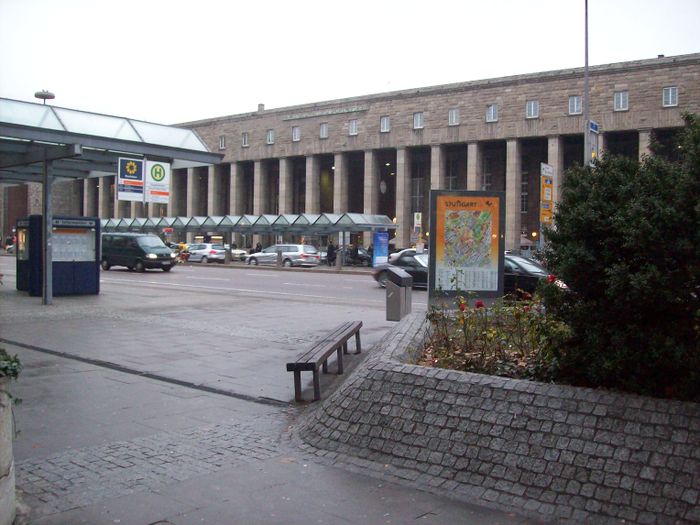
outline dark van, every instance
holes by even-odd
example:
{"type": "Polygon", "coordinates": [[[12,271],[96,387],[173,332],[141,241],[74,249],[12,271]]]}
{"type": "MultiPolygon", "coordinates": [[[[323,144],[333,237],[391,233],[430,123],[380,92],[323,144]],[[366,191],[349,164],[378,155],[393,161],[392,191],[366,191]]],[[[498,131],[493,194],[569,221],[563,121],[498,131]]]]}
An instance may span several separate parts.
{"type": "Polygon", "coordinates": [[[161,239],[154,234],[130,233],[107,233],[102,235],[101,268],[108,271],[112,266],[123,266],[141,273],[146,269],[152,268],[161,269],[167,272],[175,265],[175,253],[163,243],[161,239]]]}

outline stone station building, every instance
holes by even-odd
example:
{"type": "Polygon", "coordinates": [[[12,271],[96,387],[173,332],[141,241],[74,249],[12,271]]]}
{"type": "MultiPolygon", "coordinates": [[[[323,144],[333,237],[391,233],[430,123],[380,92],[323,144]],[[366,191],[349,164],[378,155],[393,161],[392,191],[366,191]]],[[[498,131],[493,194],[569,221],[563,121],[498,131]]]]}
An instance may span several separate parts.
{"type": "MultiPolygon", "coordinates": [[[[422,232],[428,231],[429,189],[503,190],[506,195],[506,249],[528,248],[539,233],[540,163],[552,165],[555,175],[554,201],[558,196],[564,170],[584,161],[583,68],[570,69],[391,92],[268,110],[261,104],[255,112],[180,124],[197,132],[212,150],[224,154],[222,163],[210,167],[173,170],[170,205],[147,205],[115,201],[113,176],[64,184],[61,190],[56,189],[56,213],[94,215],[102,218],[303,213],[362,213],[394,217],[398,227],[392,242],[396,248],[410,245],[415,212],[422,212],[422,232]]],[[[682,122],[682,112],[700,112],[700,53],[590,67],[590,118],[600,125],[599,150],[638,158],[648,153],[652,137],[667,145],[682,122]]],[[[0,195],[3,202],[2,232],[6,235],[14,218],[40,210],[40,192],[30,186],[6,188],[0,195]]]]}

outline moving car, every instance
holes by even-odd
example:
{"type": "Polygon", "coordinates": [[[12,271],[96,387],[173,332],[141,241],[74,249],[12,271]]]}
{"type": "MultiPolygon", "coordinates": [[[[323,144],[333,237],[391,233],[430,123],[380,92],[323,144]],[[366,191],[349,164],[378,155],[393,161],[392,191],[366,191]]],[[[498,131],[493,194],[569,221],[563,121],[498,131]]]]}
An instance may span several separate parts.
{"type": "Polygon", "coordinates": [[[413,287],[423,288],[427,288],[428,276],[428,253],[417,254],[414,250],[404,250],[392,263],[382,264],[373,268],[372,273],[375,280],[383,287],[385,286],[388,278],[388,267],[397,267],[402,269],[408,273],[413,277],[413,287]]]}
{"type": "Polygon", "coordinates": [[[206,265],[209,262],[216,262],[223,263],[225,260],[225,249],[222,244],[202,243],[194,243],[189,245],[187,251],[189,254],[187,261],[191,262],[199,262],[206,265]]]}
{"type": "Polygon", "coordinates": [[[102,235],[101,266],[103,270],[107,271],[113,266],[124,266],[131,270],[139,272],[152,268],[161,269],[166,272],[170,271],[175,263],[176,254],[157,236],[152,234],[130,233],[109,233],[102,235]]]}
{"type": "Polygon", "coordinates": [[[276,244],[263,249],[262,251],[251,254],[246,258],[246,263],[250,265],[257,265],[262,264],[273,265],[277,265],[278,252],[282,252],[282,263],[284,267],[299,266],[307,266],[309,267],[318,265],[320,261],[320,254],[316,247],[311,245],[293,244],[276,244]]]}

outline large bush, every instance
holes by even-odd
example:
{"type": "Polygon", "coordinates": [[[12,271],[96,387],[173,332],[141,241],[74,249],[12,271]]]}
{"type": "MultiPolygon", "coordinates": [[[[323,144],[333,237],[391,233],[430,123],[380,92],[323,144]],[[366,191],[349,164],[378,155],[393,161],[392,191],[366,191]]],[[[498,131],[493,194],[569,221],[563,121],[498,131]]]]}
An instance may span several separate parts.
{"type": "Polygon", "coordinates": [[[700,400],[700,123],[697,116],[685,116],[686,126],[677,138],[678,160],[671,162],[659,156],[646,157],[642,162],[606,155],[592,167],[575,168],[566,173],[560,202],[555,214],[555,230],[549,231],[545,257],[548,267],[569,285],[571,291],[554,300],[549,296],[547,311],[569,324],[573,335],[558,357],[559,371],[562,377],[577,384],[611,387],[647,394],[700,400]]]}

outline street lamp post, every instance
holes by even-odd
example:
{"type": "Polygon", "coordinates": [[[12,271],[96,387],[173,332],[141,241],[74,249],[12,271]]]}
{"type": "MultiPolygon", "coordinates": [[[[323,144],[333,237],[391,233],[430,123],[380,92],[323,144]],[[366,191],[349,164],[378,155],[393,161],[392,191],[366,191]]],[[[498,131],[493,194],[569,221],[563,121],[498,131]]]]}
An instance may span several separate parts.
{"type": "Polygon", "coordinates": [[[46,104],[46,99],[50,100],[55,98],[55,94],[46,90],[41,90],[34,93],[35,98],[41,99],[43,100],[43,104],[46,104]]]}

